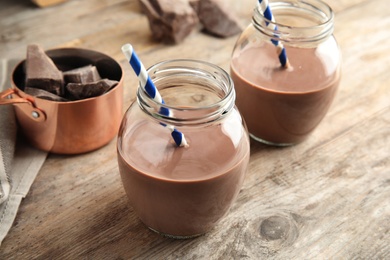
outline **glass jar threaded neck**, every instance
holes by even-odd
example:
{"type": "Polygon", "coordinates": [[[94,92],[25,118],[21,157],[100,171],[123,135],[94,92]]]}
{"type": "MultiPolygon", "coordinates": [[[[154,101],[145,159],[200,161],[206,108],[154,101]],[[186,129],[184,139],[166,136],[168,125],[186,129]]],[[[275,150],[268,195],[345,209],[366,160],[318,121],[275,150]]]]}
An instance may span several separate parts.
{"type": "Polygon", "coordinates": [[[170,60],[158,63],[148,69],[148,73],[163,99],[163,103],[158,102],[150,98],[146,92],[139,86],[137,93],[137,100],[141,110],[161,123],[179,126],[192,125],[201,125],[216,121],[222,118],[234,107],[235,99],[235,92],[231,78],[226,71],[215,65],[203,61],[182,59],[180,60],[170,60]],[[170,114],[161,113],[162,110],[169,110],[170,114]]]}
{"type": "Polygon", "coordinates": [[[297,44],[301,46],[307,44],[317,44],[323,41],[332,35],[334,27],[334,14],[331,8],[325,3],[320,0],[270,0],[269,5],[275,19],[275,23],[269,20],[262,14],[261,6],[257,6],[254,10],[252,21],[253,26],[264,35],[271,39],[292,45],[297,44]]]}

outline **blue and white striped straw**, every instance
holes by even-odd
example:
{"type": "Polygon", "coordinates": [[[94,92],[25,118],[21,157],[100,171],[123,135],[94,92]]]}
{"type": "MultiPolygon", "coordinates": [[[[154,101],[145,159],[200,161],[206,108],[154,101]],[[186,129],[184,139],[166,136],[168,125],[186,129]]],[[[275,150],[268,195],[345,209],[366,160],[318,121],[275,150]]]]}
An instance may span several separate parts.
{"type": "MultiPolygon", "coordinates": [[[[136,54],[131,44],[127,43],[122,46],[122,51],[128,60],[135,73],[140,81],[140,85],[145,92],[154,100],[159,103],[164,104],[164,102],[161,96],[156,87],[152,81],[145,68],[136,54]]],[[[188,145],[183,133],[182,133],[170,125],[161,124],[166,127],[171,131],[171,135],[177,146],[183,147],[187,147],[188,145]]],[[[159,112],[166,116],[171,116],[171,111],[165,107],[161,107],[159,112]]]]}
{"type": "MultiPolygon", "coordinates": [[[[272,21],[272,23],[266,22],[266,25],[270,28],[275,31],[278,29],[275,23],[275,20],[273,15],[269,6],[268,0],[258,0],[260,6],[262,11],[265,18],[271,21],[272,21]]],[[[284,67],[288,67],[289,65],[288,59],[286,54],[286,50],[281,42],[277,40],[271,39],[271,41],[277,48],[277,52],[279,60],[283,68],[284,67]]]]}

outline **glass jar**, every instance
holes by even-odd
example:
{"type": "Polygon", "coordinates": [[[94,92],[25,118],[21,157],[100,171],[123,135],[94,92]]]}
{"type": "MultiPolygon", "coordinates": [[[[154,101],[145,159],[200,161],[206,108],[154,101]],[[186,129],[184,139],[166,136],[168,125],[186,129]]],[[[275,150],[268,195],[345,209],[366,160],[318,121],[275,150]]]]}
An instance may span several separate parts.
{"type": "Polygon", "coordinates": [[[205,62],[190,60],[171,60],[154,65],[147,71],[165,102],[161,103],[152,100],[140,86],[137,92],[137,101],[132,104],[125,114],[120,127],[117,144],[119,168],[123,185],[131,205],[143,223],[151,229],[165,235],[177,238],[185,238],[200,235],[208,231],[226,214],[241,188],[247,168],[250,153],[249,136],[243,120],[235,105],[235,92],[232,81],[227,72],[216,66],[205,62]],[[188,147],[178,147],[170,137],[170,126],[183,133],[188,143],[188,147]],[[169,117],[160,112],[162,107],[170,110],[169,117]]]}
{"type": "Polygon", "coordinates": [[[334,23],[334,15],[330,7],[324,2],[317,0],[278,0],[270,1],[269,5],[276,22],[272,22],[263,16],[260,7],[254,10],[252,22],[243,32],[237,41],[232,54],[230,72],[235,85],[237,96],[236,103],[246,122],[252,139],[272,145],[292,145],[305,140],[325,116],[333,100],[340,81],[341,67],[341,54],[333,33],[334,23]],[[281,67],[274,41],[278,41],[284,45],[289,63],[288,67],[281,67]]]}

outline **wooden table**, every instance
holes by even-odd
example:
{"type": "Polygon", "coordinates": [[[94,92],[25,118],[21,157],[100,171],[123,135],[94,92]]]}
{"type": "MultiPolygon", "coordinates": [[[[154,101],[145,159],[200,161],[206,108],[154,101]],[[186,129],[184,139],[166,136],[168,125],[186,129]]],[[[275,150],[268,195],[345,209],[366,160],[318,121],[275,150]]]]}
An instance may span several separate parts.
{"type": "MultiPolygon", "coordinates": [[[[390,253],[390,16],[387,0],[327,0],[336,13],[335,32],[343,53],[343,71],[341,84],[336,98],[327,116],[307,141],[294,147],[276,148],[252,142],[249,170],[239,197],[229,213],[212,232],[198,238],[186,240],[175,240],[163,237],[149,230],[140,222],[127,202],[118,171],[115,140],[97,151],[75,156],[49,155],[28,195],[23,201],[13,226],[0,248],[0,259],[258,259],[390,259],[390,253]]],[[[174,58],[192,58],[206,60],[228,69],[231,52],[237,37],[222,39],[209,36],[201,32],[195,32],[180,45],[165,45],[152,41],[146,17],[140,12],[138,1],[119,0],[105,1],[94,0],[84,1],[72,0],[57,6],[40,9],[26,0],[0,0],[0,58],[24,58],[27,43],[37,43],[46,49],[62,46],[90,48],[109,54],[121,63],[126,71],[125,80],[124,111],[134,99],[137,81],[120,50],[122,43],[132,42],[145,65],[149,66],[159,61],[174,58]]],[[[250,22],[254,0],[230,2],[244,25],[250,22]]]]}

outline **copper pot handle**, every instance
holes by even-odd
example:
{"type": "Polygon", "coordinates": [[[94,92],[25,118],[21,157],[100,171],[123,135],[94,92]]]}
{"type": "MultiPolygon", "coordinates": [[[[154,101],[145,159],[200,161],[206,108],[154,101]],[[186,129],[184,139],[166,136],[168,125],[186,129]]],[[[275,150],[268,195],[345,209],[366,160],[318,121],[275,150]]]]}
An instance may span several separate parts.
{"type": "Polygon", "coordinates": [[[12,88],[9,88],[0,93],[0,105],[10,105],[10,104],[18,106],[27,114],[29,114],[31,119],[38,122],[42,122],[46,120],[47,118],[46,113],[41,109],[37,107],[33,98],[27,97],[22,97],[18,94],[16,90],[12,88]]]}

